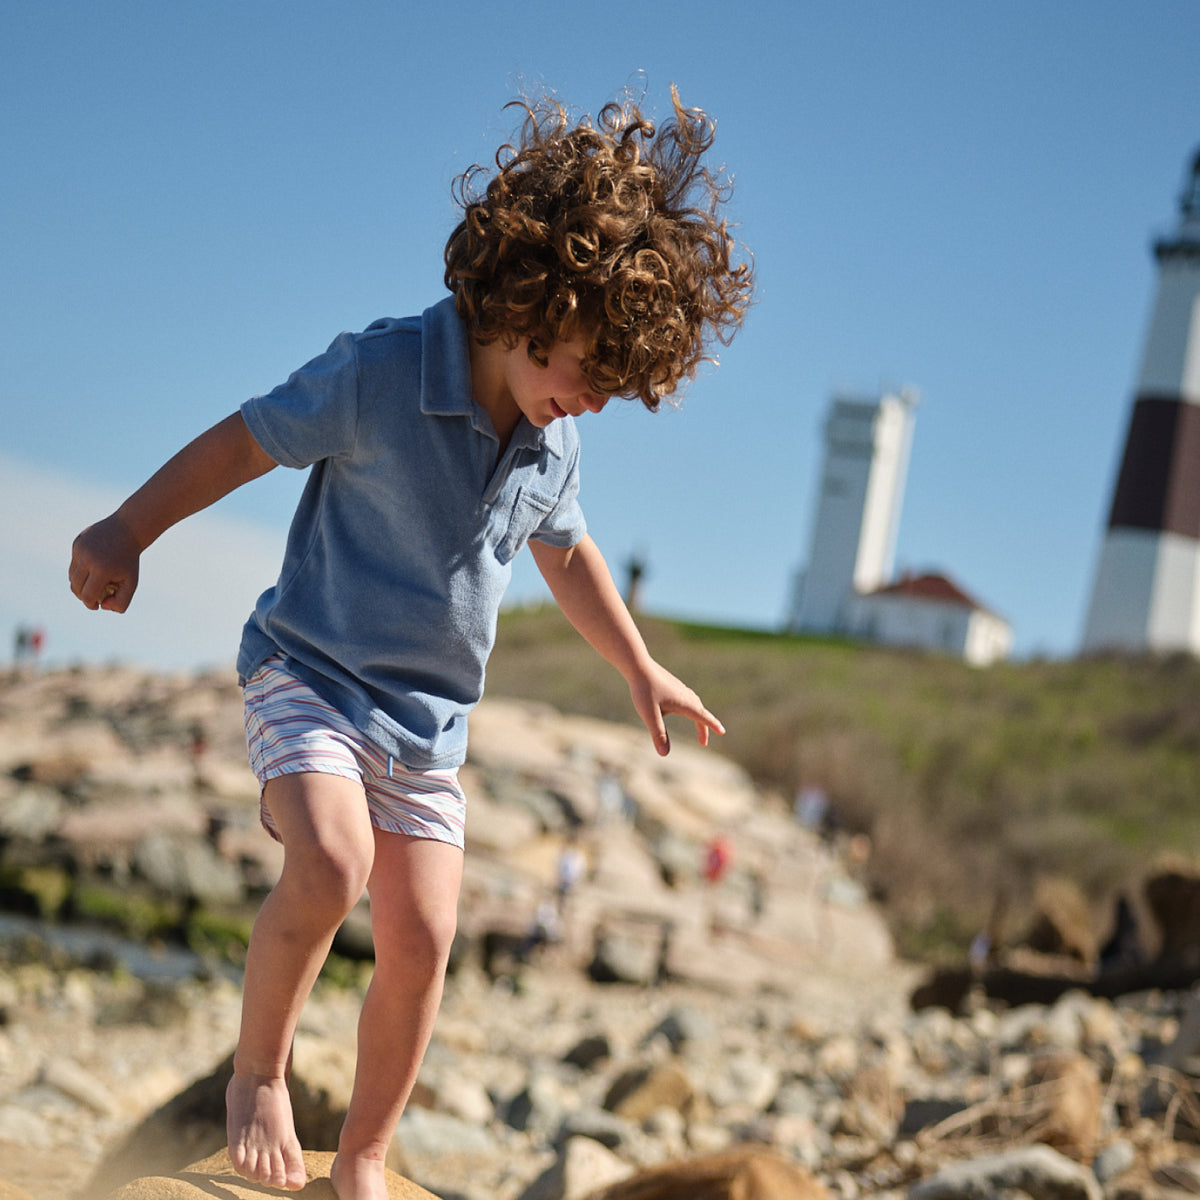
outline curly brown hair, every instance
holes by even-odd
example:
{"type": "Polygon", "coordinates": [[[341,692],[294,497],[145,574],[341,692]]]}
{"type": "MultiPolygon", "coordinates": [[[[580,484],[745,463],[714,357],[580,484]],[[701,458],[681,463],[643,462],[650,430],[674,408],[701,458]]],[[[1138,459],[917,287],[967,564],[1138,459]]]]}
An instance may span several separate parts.
{"type": "Polygon", "coordinates": [[[715,125],[701,109],[684,109],[672,85],[673,118],[657,130],[633,102],[612,102],[602,108],[594,125],[587,117],[572,126],[564,107],[553,99],[513,102],[525,112],[517,145],[505,144],[496,154],[496,170],[482,194],[472,194],[484,167],[474,166],[455,179],[455,195],[465,214],[445,246],[445,282],[473,336],[486,344],[500,338],[510,347],[527,337],[529,358],[544,366],[551,343],[582,337],[586,347],[582,367],[590,385],[600,393],[640,398],[651,411],[697,370],[712,336],[727,345],[740,325],[752,293],[752,267],[734,258],[734,243],[720,211],[732,188],[721,170],[711,171],[701,160],[714,141],[715,125]]]}

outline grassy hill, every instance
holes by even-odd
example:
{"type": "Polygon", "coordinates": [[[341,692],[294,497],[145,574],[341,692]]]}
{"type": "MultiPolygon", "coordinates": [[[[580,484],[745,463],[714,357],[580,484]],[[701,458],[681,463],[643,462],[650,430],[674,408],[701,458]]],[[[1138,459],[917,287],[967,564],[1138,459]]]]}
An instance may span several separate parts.
{"type": "MultiPolygon", "coordinates": [[[[889,912],[904,951],[923,956],[959,953],[1000,904],[1011,931],[1028,917],[1028,900],[1039,880],[1066,878],[1083,890],[1102,926],[1116,891],[1136,892],[1146,873],[1168,853],[1192,859],[1200,846],[1200,663],[1188,657],[1098,659],[1007,664],[980,671],[948,658],[788,636],[641,619],[642,630],[656,657],[693,686],[728,727],[720,750],[742,764],[761,785],[790,798],[803,781],[825,786],[841,827],[871,835],[871,885],[889,912]]],[[[505,612],[489,672],[490,693],[545,701],[562,711],[635,722],[623,680],[590,650],[553,607],[505,612]]],[[[672,737],[691,738],[690,726],[679,725],[672,737]]]]}

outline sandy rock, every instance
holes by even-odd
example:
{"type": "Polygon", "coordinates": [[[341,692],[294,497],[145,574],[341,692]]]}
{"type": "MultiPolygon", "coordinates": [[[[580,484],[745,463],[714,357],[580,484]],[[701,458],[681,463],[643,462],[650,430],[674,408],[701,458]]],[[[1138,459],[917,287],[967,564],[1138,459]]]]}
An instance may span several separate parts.
{"type": "Polygon", "coordinates": [[[660,1108],[671,1108],[686,1114],[698,1100],[695,1086],[682,1066],[672,1061],[647,1067],[635,1067],[624,1073],[612,1084],[604,1101],[604,1107],[618,1116],[635,1122],[643,1120],[660,1108]]]}
{"type": "Polygon", "coordinates": [[[0,1200],[35,1200],[27,1192],[16,1186],[0,1180],[0,1200]]]}
{"type": "Polygon", "coordinates": [[[1083,1055],[1073,1054],[1046,1058],[1035,1063],[1028,1085],[1037,1095],[1042,1111],[1036,1130],[1038,1140],[1078,1160],[1090,1162],[1095,1154],[1101,1130],[1102,1087],[1097,1067],[1083,1055]]]}
{"type": "Polygon", "coordinates": [[[100,763],[129,760],[129,752],[120,739],[104,721],[94,721],[54,727],[24,741],[18,738],[6,743],[0,751],[0,768],[23,780],[59,788],[71,788],[83,779],[100,763]]]}
{"type": "Polygon", "coordinates": [[[486,698],[473,711],[470,720],[470,743],[469,762],[493,770],[505,770],[518,774],[535,775],[553,772],[559,765],[560,747],[547,736],[548,727],[556,723],[556,714],[545,706],[529,703],[495,703],[486,698]]]}
{"type": "MultiPolygon", "coordinates": [[[[225,1090],[232,1073],[232,1053],[211,1072],[197,1080],[142,1120],[101,1162],[93,1177],[89,1194],[99,1195],[135,1177],[170,1173],[184,1163],[218,1153],[226,1144],[225,1090]]],[[[297,1134],[304,1146],[334,1149],[348,1106],[354,1067],[353,1049],[302,1033],[296,1037],[290,1086],[297,1134]]]]}
{"type": "Polygon", "coordinates": [[[1067,957],[1089,965],[1095,961],[1097,950],[1097,936],[1088,903],[1081,890],[1073,881],[1059,877],[1039,879],[1035,885],[1034,904],[1035,916],[1026,941],[1029,948],[1043,954],[1067,957]]]}
{"type": "Polygon", "coordinates": [[[1035,1145],[1020,1147],[1007,1152],[949,1164],[930,1177],[915,1184],[909,1189],[908,1200],[990,1200],[998,1194],[1009,1191],[1023,1193],[1036,1200],[1102,1200],[1102,1190],[1091,1171],[1047,1146],[1035,1145]]]}
{"type": "Polygon", "coordinates": [[[489,852],[494,853],[511,851],[533,840],[539,834],[539,824],[536,816],[530,811],[498,803],[478,786],[471,788],[460,772],[460,780],[470,799],[470,814],[466,832],[467,854],[489,852]]]}
{"type": "Polygon", "coordinates": [[[900,1092],[884,1065],[876,1063],[862,1067],[850,1079],[846,1088],[846,1099],[839,1131],[858,1136],[867,1136],[883,1144],[890,1144],[894,1139],[905,1109],[900,1092]]]}
{"type": "Polygon", "coordinates": [[[757,1147],[741,1147],[718,1155],[654,1167],[601,1190],[588,1200],[828,1200],[829,1192],[813,1175],[771,1152],[757,1147]]]}
{"type": "Polygon", "coordinates": [[[104,1083],[71,1059],[66,1057],[55,1057],[45,1063],[40,1075],[40,1082],[49,1087],[54,1088],[101,1116],[110,1115],[114,1109],[109,1090],[104,1083]]]}
{"type": "MultiPolygon", "coordinates": [[[[288,1195],[314,1200],[337,1200],[329,1179],[329,1173],[334,1157],[332,1152],[304,1152],[304,1159],[309,1181],[301,1191],[280,1192],[243,1181],[233,1170],[226,1151],[221,1151],[174,1174],[139,1178],[111,1193],[106,1200],[202,1200],[217,1195],[233,1200],[260,1200],[265,1195],[288,1195]]],[[[437,1200],[436,1196],[396,1173],[388,1171],[386,1181],[390,1200],[437,1200]]]]}
{"type": "Polygon", "coordinates": [[[151,1113],[108,1153],[95,1170],[87,1192],[88,1196],[102,1196],[128,1181],[145,1176],[157,1176],[177,1170],[179,1165],[215,1154],[224,1147],[226,1140],[224,1109],[225,1088],[232,1071],[232,1055],[212,1073],[196,1081],[162,1106],[151,1113]]]}
{"type": "Polygon", "coordinates": [[[436,1087],[435,1100],[437,1108],[473,1126],[486,1127],[495,1116],[495,1107],[484,1085],[477,1079],[462,1075],[446,1072],[436,1087]]]}

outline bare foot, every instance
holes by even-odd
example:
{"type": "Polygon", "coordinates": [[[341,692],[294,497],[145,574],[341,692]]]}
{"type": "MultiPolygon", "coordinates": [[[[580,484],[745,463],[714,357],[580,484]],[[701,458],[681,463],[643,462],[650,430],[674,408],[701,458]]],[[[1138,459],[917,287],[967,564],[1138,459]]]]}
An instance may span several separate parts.
{"type": "Polygon", "coordinates": [[[227,1132],[231,1162],[238,1174],[251,1181],[286,1190],[299,1190],[306,1185],[307,1177],[300,1145],[295,1133],[292,1109],[286,1081],[281,1077],[235,1073],[227,1088],[227,1132]]]}
{"type": "Polygon", "coordinates": [[[339,1200],[388,1200],[389,1193],[386,1185],[384,1163],[381,1159],[372,1157],[350,1156],[339,1151],[332,1164],[330,1178],[339,1200]]]}

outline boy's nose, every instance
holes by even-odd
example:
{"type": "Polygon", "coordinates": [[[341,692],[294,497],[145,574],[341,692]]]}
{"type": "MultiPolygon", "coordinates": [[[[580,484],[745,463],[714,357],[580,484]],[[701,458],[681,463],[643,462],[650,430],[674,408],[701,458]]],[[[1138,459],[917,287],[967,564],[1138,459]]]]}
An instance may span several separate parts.
{"type": "Polygon", "coordinates": [[[579,398],[584,407],[589,411],[595,413],[599,413],[605,406],[608,400],[608,396],[599,396],[588,393],[582,393],[579,398]]]}

